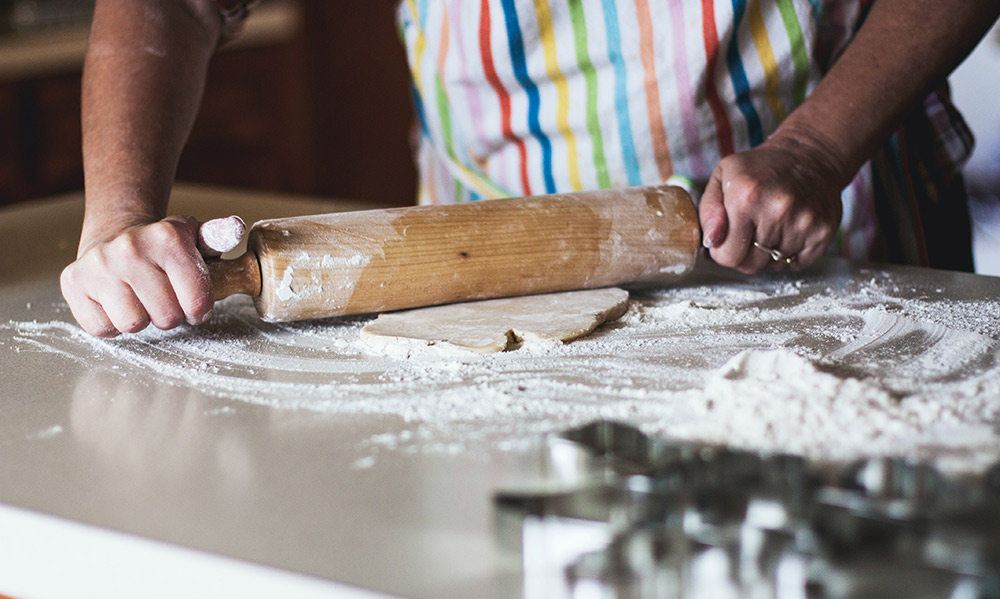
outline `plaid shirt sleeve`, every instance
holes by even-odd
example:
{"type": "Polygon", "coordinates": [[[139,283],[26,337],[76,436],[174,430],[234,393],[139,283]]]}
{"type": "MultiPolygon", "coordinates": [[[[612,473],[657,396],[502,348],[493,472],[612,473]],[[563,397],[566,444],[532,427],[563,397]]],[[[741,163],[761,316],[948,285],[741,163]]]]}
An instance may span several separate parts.
{"type": "Polygon", "coordinates": [[[951,102],[947,89],[939,89],[928,96],[924,101],[924,110],[931,129],[932,139],[931,165],[936,173],[946,178],[951,178],[958,174],[971,155],[974,147],[974,136],[959,112],[951,102]]]}
{"type": "Polygon", "coordinates": [[[253,6],[257,4],[258,0],[215,0],[221,18],[222,28],[222,35],[225,40],[238,34],[243,25],[250,13],[253,6]]]}

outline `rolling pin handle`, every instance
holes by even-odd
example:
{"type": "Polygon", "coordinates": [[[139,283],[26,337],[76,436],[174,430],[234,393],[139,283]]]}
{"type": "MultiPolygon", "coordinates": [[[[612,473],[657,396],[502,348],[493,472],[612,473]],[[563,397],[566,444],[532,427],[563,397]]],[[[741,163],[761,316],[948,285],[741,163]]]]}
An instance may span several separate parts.
{"type": "Polygon", "coordinates": [[[217,259],[206,259],[214,290],[214,299],[217,301],[236,294],[244,294],[254,297],[259,296],[261,289],[261,273],[257,256],[252,252],[247,252],[233,260],[217,259]]]}

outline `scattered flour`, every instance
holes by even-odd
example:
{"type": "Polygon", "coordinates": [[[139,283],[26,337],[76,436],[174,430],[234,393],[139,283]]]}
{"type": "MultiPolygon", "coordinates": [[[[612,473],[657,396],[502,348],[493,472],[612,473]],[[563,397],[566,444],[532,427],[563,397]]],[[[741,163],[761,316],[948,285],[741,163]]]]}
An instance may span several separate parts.
{"type": "Polygon", "coordinates": [[[321,265],[324,269],[329,269],[337,267],[356,267],[363,266],[369,262],[371,258],[359,253],[349,257],[336,257],[328,255],[322,256],[321,265]]]}
{"type": "Polygon", "coordinates": [[[392,414],[406,420],[405,430],[368,439],[369,458],[360,459],[357,468],[370,467],[379,451],[467,451],[514,444],[533,436],[603,418],[632,423],[651,435],[759,450],[791,452],[822,460],[838,462],[871,455],[897,455],[930,460],[949,472],[979,472],[1000,458],[1000,305],[994,300],[950,302],[938,297],[915,297],[885,273],[832,288],[820,281],[771,279],[748,283],[698,284],[634,295],[627,315],[580,340],[491,355],[410,351],[379,354],[359,340],[359,331],[371,318],[357,317],[288,324],[261,323],[247,298],[231,298],[218,305],[208,325],[165,332],[153,330],[109,341],[91,338],[69,322],[13,322],[6,326],[18,346],[57,351],[78,360],[102,359],[114,366],[124,364],[155,381],[281,409],[311,410],[328,414],[392,414]]]}
{"type": "Polygon", "coordinates": [[[299,296],[292,288],[293,277],[294,273],[294,267],[288,266],[285,270],[281,281],[276,291],[276,294],[281,301],[287,301],[294,298],[298,298],[299,296]]]}

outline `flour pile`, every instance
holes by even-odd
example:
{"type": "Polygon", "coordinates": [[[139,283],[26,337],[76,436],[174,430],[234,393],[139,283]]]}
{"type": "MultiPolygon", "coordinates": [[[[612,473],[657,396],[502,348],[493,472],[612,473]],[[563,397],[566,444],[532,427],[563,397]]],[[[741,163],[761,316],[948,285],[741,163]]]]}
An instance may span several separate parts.
{"type": "Polygon", "coordinates": [[[995,301],[948,301],[902,289],[890,275],[874,272],[869,280],[831,287],[819,279],[714,282],[634,295],[627,315],[589,336],[565,345],[549,344],[489,356],[407,349],[376,354],[358,338],[367,317],[288,324],[263,324],[246,299],[232,298],[218,305],[209,325],[166,332],[153,330],[107,342],[91,338],[67,322],[11,322],[14,343],[142,372],[185,393],[193,390],[282,409],[312,410],[326,414],[388,414],[406,420],[403,433],[379,435],[367,442],[373,457],[382,451],[485,451],[600,418],[628,422],[654,436],[774,452],[790,452],[833,463],[873,455],[896,455],[931,461],[948,472],[979,472],[1000,458],[1000,341],[1000,305],[995,301]]]}

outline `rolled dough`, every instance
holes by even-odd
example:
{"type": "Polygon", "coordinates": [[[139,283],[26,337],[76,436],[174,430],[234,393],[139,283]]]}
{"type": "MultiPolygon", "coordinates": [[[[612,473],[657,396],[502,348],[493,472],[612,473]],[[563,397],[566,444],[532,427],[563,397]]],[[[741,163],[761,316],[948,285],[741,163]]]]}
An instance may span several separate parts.
{"type": "Polygon", "coordinates": [[[445,344],[480,354],[497,352],[512,348],[523,342],[542,341],[569,341],[587,334],[603,323],[615,320],[624,314],[628,306],[628,292],[618,288],[597,289],[478,301],[431,307],[381,315],[362,329],[361,338],[371,345],[383,347],[390,344],[419,345],[445,344]]]}

